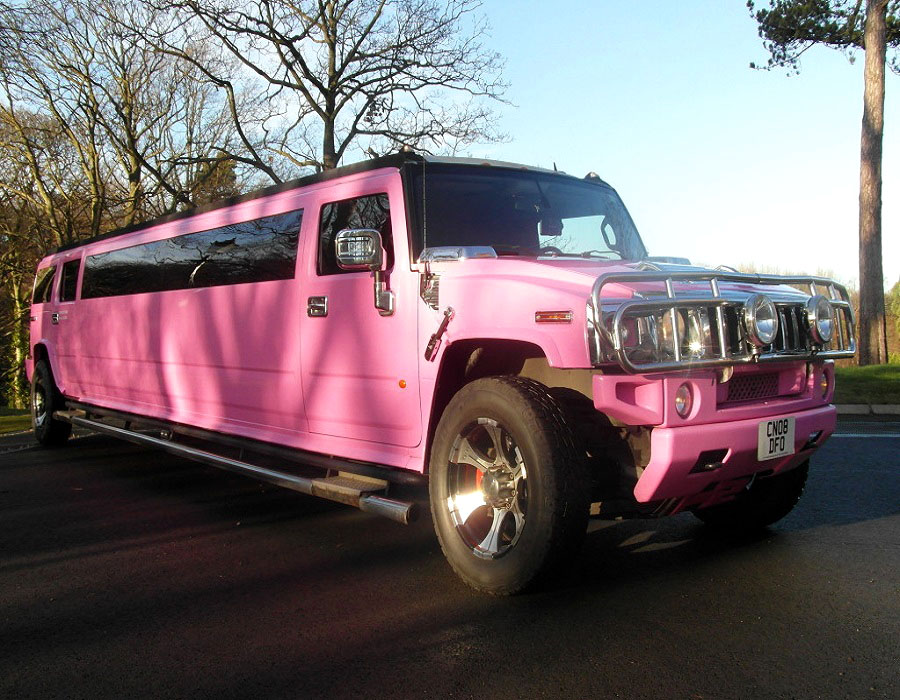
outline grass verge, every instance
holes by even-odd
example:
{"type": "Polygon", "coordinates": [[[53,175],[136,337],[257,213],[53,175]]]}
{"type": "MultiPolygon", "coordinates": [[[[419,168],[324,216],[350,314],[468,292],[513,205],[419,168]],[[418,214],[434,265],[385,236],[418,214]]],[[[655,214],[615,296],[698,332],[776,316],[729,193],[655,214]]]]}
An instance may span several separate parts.
{"type": "Polygon", "coordinates": [[[886,365],[836,367],[836,387],[834,403],[841,404],[857,404],[861,403],[876,404],[900,404],[900,364],[890,364],[886,365]]]}
{"type": "Polygon", "coordinates": [[[13,409],[4,407],[0,407],[0,434],[23,431],[31,428],[31,419],[30,414],[27,410],[13,409]]]}

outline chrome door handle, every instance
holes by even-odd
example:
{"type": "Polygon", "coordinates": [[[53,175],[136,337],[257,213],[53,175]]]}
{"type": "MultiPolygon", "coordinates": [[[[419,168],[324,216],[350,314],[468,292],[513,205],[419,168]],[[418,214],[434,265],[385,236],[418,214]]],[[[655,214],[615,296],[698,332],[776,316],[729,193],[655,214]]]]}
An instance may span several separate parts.
{"type": "Polygon", "coordinates": [[[55,325],[59,323],[60,318],[59,313],[53,312],[55,313],[51,313],[51,324],[55,325]]]}
{"type": "Polygon", "coordinates": [[[309,317],[325,317],[328,313],[328,301],[327,296],[313,296],[308,298],[307,313],[309,317]]]}

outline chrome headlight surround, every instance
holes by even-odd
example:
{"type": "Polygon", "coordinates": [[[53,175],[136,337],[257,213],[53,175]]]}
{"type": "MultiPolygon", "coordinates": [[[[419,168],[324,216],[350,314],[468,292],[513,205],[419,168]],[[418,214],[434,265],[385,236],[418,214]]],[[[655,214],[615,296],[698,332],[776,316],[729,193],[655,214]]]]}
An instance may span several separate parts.
{"type": "Polygon", "coordinates": [[[835,321],[834,309],[828,299],[821,295],[814,295],[806,302],[806,312],[810,336],[818,344],[826,344],[834,337],[835,321]]]}
{"type": "Polygon", "coordinates": [[[746,301],[743,310],[743,320],[749,338],[752,344],[758,347],[770,345],[776,339],[779,323],[777,310],[773,301],[763,294],[753,294],[746,301]]]}

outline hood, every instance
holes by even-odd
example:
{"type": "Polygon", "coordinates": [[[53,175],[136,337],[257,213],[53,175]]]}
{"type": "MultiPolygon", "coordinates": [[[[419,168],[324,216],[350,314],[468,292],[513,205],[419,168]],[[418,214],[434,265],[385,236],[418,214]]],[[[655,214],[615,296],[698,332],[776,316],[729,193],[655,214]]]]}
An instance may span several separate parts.
{"type": "MultiPolygon", "coordinates": [[[[597,350],[588,358],[588,343],[597,348],[591,332],[601,322],[604,336],[612,332],[608,327],[622,304],[628,303],[630,318],[658,314],[675,305],[687,309],[708,308],[705,300],[724,299],[723,311],[718,311],[721,321],[736,329],[730,336],[729,359],[714,357],[692,361],[692,367],[729,363],[745,349],[740,329],[741,309],[751,295],[761,294],[784,307],[794,329],[789,340],[798,346],[781,348],[795,360],[800,350],[809,355],[814,351],[795,330],[804,326],[806,315],[805,303],[813,293],[823,294],[836,288],[846,297],[844,288],[826,279],[745,274],[730,270],[672,264],[557,258],[491,257],[429,262],[428,268],[433,276],[427,299],[435,315],[451,306],[455,313],[447,337],[522,339],[542,347],[552,366],[590,366],[602,360],[597,350]],[[669,297],[669,284],[675,298],[669,297]]],[[[848,300],[832,298],[830,303],[847,315],[846,327],[852,328],[852,318],[848,300]]],[[[851,356],[853,347],[840,347],[833,356],[814,350],[821,357],[851,356]]],[[[679,363],[653,363],[653,370],[670,369],[679,363]]],[[[697,323],[706,326],[705,317],[697,312],[697,323]]],[[[435,321],[425,319],[425,326],[435,321]]],[[[777,354],[774,347],[766,351],[777,354]]]]}
{"type": "MultiPolygon", "coordinates": [[[[731,268],[712,268],[690,265],[648,262],[588,260],[566,257],[531,258],[508,256],[495,258],[476,258],[457,261],[436,263],[431,266],[432,272],[451,278],[477,278],[480,284],[489,284],[491,280],[537,285],[544,289],[590,298],[595,282],[601,277],[640,272],[665,274],[696,273],[702,276],[743,274],[731,268]]],[[[723,282],[719,285],[719,295],[742,302],[755,293],[765,293],[777,301],[795,301],[804,299],[810,295],[784,284],[775,285],[755,282],[753,278],[761,280],[762,276],[748,275],[751,280],[723,282]]],[[[653,298],[666,295],[665,283],[656,281],[647,283],[626,278],[603,284],[602,300],[630,299],[636,296],[653,298]]],[[[708,282],[675,282],[675,289],[680,294],[703,297],[712,297],[712,290],[708,282]]]]}

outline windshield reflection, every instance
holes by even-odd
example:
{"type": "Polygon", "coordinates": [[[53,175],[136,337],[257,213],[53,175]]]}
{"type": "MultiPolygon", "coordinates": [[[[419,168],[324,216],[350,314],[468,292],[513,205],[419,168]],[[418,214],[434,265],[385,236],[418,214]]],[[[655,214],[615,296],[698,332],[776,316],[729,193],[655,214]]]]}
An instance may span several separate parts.
{"type": "Polygon", "coordinates": [[[420,204],[418,234],[414,249],[416,258],[424,247],[451,246],[492,246],[499,255],[562,257],[604,260],[641,260],[647,253],[626,209],[615,191],[600,180],[580,180],[561,174],[472,166],[425,164],[413,177],[414,199],[420,204]]]}

